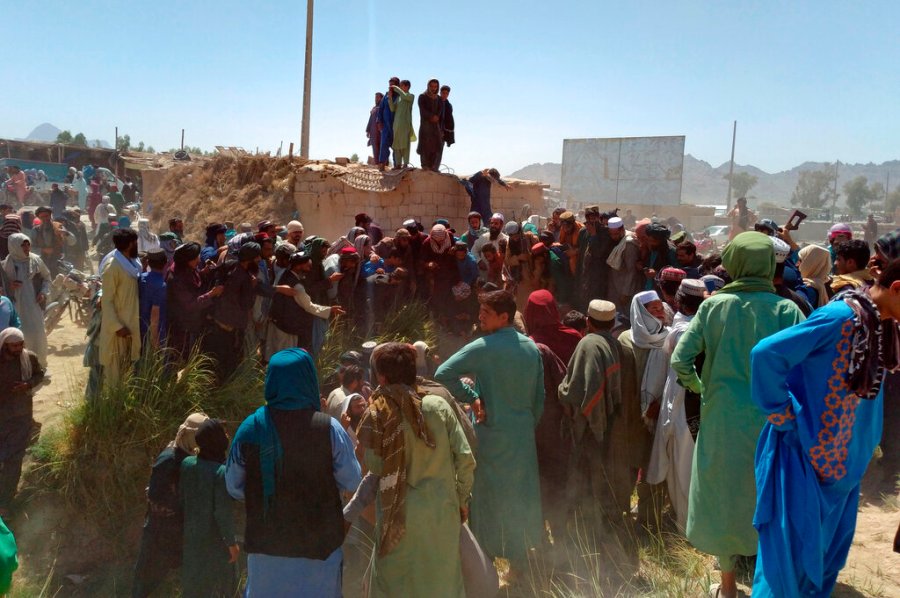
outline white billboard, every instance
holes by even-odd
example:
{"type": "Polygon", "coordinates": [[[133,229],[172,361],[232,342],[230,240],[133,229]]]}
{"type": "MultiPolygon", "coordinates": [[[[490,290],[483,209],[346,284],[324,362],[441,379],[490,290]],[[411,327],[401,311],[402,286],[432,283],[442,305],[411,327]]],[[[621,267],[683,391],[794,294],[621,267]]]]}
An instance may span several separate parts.
{"type": "Polygon", "coordinates": [[[596,203],[608,205],[628,204],[635,205],[677,205],[681,203],[683,163],[685,136],[680,136],[655,137],[570,139],[564,140],[562,165],[561,194],[563,205],[572,206],[596,203]]]}

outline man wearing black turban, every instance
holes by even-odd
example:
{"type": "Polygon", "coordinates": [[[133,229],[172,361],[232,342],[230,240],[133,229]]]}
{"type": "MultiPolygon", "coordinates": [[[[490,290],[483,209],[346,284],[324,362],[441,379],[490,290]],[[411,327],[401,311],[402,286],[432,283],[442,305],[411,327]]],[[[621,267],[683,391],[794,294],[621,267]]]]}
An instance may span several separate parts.
{"type": "Polygon", "coordinates": [[[214,298],[220,296],[225,288],[218,286],[205,293],[210,277],[210,271],[206,268],[198,271],[201,249],[199,243],[189,242],[176,247],[173,254],[174,268],[168,276],[166,285],[167,297],[167,320],[169,325],[167,344],[177,352],[179,359],[184,360],[206,330],[208,312],[214,298]]]}
{"type": "Polygon", "coordinates": [[[204,263],[209,260],[216,261],[218,254],[218,249],[226,243],[225,237],[227,230],[226,225],[217,223],[208,225],[206,229],[206,244],[201,253],[201,257],[204,263]]]}
{"type": "Polygon", "coordinates": [[[648,240],[649,256],[643,271],[646,277],[644,290],[654,290],[655,280],[658,273],[668,266],[678,267],[675,248],[669,242],[671,231],[664,224],[653,222],[645,228],[648,240]]]}
{"type": "Polygon", "coordinates": [[[245,332],[250,322],[250,315],[255,299],[256,276],[260,259],[261,248],[258,243],[251,241],[245,243],[240,247],[236,265],[233,260],[228,260],[220,266],[221,276],[219,280],[224,288],[222,295],[213,306],[211,323],[204,339],[204,351],[216,361],[216,372],[221,383],[238,368],[245,355],[244,342],[245,332]]]}

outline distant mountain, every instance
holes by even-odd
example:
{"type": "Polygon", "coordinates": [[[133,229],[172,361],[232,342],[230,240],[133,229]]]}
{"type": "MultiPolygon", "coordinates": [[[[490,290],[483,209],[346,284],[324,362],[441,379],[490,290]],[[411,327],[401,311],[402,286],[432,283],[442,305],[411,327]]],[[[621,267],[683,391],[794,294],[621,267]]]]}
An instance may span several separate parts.
{"type": "MultiPolygon", "coordinates": [[[[684,158],[682,202],[695,205],[724,204],[728,186],[725,176],[729,170],[728,161],[716,167],[687,153],[684,158]]],[[[758,178],[758,183],[749,193],[749,204],[754,205],[764,201],[786,206],[790,204],[790,198],[796,186],[801,171],[822,169],[827,164],[823,162],[805,162],[789,170],[773,173],[768,173],[752,165],[735,164],[734,171],[752,174],[758,178]]],[[[877,164],[839,164],[838,190],[841,194],[843,184],[858,176],[865,176],[870,183],[880,182],[884,185],[889,175],[891,190],[900,185],[900,159],[877,164]]],[[[543,182],[559,190],[561,178],[561,163],[535,163],[508,174],[510,177],[543,182]]]]}
{"type": "Polygon", "coordinates": [[[62,130],[49,123],[43,123],[32,130],[24,140],[30,141],[53,142],[56,140],[58,135],[62,130]]]}
{"type": "MultiPolygon", "coordinates": [[[[55,142],[59,134],[63,131],[50,123],[43,123],[31,131],[27,137],[21,140],[27,141],[46,142],[52,143],[55,142]]],[[[97,139],[87,139],[89,147],[99,147],[107,149],[112,149],[112,145],[108,141],[97,139]]],[[[78,131],[71,131],[74,136],[78,131]]]]}

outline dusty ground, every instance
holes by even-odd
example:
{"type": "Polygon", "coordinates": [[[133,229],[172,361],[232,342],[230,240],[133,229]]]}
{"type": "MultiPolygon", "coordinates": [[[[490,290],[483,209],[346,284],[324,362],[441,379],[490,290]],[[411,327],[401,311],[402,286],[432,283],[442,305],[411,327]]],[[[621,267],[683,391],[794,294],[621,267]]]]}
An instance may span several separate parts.
{"type": "MultiPolygon", "coordinates": [[[[847,565],[841,575],[834,595],[844,597],[900,597],[900,555],[891,553],[891,545],[900,517],[900,499],[892,474],[882,461],[872,465],[864,483],[856,535],[847,565]]],[[[49,337],[51,382],[40,388],[35,397],[35,419],[43,425],[43,432],[60,423],[66,411],[81,400],[86,371],[81,362],[85,343],[84,328],[75,324],[66,316],[49,337]]],[[[33,580],[45,580],[51,564],[46,561],[46,552],[41,545],[54,540],[55,522],[64,514],[54,502],[42,500],[34,504],[23,505],[18,526],[21,558],[21,573],[33,580]]],[[[442,337],[440,351],[444,355],[449,355],[463,343],[462,339],[442,337]]],[[[67,593],[64,585],[59,596],[67,593]]]]}

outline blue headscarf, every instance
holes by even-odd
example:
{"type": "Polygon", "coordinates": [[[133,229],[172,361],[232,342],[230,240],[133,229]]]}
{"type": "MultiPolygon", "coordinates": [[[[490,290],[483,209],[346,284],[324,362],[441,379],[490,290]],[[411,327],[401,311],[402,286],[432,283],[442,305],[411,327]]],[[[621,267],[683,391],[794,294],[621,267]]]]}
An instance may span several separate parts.
{"type": "Polygon", "coordinates": [[[261,407],[241,424],[235,436],[229,461],[234,459],[236,449],[245,444],[257,445],[259,449],[261,474],[263,486],[263,497],[266,505],[275,492],[275,472],[280,467],[283,456],[283,449],[270,410],[298,410],[305,409],[320,410],[319,388],[315,366],[312,358],[306,350],[296,348],[279,351],[269,361],[265,382],[265,392],[266,406],[261,407]]]}

